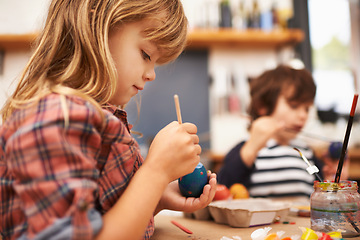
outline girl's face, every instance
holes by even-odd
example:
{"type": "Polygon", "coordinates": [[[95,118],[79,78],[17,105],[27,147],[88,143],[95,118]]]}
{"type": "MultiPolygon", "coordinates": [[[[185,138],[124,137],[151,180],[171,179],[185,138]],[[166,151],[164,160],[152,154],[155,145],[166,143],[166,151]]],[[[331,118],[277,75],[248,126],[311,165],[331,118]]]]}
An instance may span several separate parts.
{"type": "Polygon", "coordinates": [[[298,133],[302,130],[305,125],[308,118],[309,113],[310,109],[313,104],[312,102],[305,103],[301,102],[288,102],[284,95],[280,95],[277,101],[277,103],[273,113],[270,115],[277,120],[282,122],[285,124],[285,128],[283,131],[279,131],[277,135],[277,141],[281,144],[288,144],[289,141],[295,138],[298,133]]]}
{"type": "Polygon", "coordinates": [[[160,55],[160,53],[156,46],[151,42],[145,39],[144,30],[150,26],[155,27],[157,23],[153,21],[145,20],[143,21],[124,24],[120,27],[112,30],[109,35],[109,46],[112,57],[114,61],[118,76],[116,92],[110,102],[111,104],[118,105],[123,105],[129,102],[131,98],[137,94],[139,90],[143,90],[147,81],[151,81],[155,79],[155,65],[160,55]]]}

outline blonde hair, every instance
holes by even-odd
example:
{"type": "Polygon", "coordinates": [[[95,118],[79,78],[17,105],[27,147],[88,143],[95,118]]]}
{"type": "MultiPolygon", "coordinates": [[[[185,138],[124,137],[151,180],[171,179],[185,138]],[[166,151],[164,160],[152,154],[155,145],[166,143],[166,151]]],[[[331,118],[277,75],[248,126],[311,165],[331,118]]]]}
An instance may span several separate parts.
{"type": "Polygon", "coordinates": [[[3,122],[16,110],[31,102],[36,102],[43,96],[52,92],[64,95],[73,94],[80,96],[93,103],[99,109],[110,100],[115,93],[117,78],[115,67],[109,51],[108,36],[110,30],[122,24],[140,21],[146,19],[154,19],[161,20],[163,24],[159,28],[145,29],[147,39],[154,42],[160,50],[162,55],[157,63],[162,64],[175,60],[183,50],[186,44],[187,20],[180,0],[53,0],[50,5],[45,27],[38,38],[34,52],[20,79],[16,89],[1,111],[3,122]]]}

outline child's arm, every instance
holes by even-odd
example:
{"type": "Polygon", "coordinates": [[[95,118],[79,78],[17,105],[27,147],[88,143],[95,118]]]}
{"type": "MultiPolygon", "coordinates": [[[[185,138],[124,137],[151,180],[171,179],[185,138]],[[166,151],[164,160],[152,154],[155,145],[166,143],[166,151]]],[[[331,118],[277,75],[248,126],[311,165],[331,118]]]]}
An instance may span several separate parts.
{"type": "Polygon", "coordinates": [[[240,142],[226,154],[223,165],[217,175],[219,183],[225,185],[229,188],[236,183],[241,183],[248,187],[250,181],[250,177],[254,169],[254,166],[249,167],[245,165],[239,153],[245,142],[240,142]]]}
{"type": "Polygon", "coordinates": [[[135,174],[121,197],[116,203],[103,217],[103,227],[96,239],[137,239],[141,237],[148,224],[149,220],[153,215],[164,191],[170,182],[182,176],[192,172],[200,160],[199,154],[201,153],[201,149],[198,144],[199,140],[196,134],[197,130],[195,125],[187,123],[181,125],[176,122],[172,122],[159,132],[154,139],[150,148],[146,159],[141,167],[135,174]]]}
{"type": "Polygon", "coordinates": [[[123,154],[115,158],[101,174],[102,185],[99,184],[99,170],[95,167],[101,164],[102,152],[104,143],[111,144],[110,140],[101,138],[103,120],[95,108],[91,109],[86,105],[68,101],[67,106],[69,110],[68,119],[68,125],[64,126],[63,111],[59,99],[55,98],[44,101],[35,116],[28,117],[26,123],[11,140],[8,148],[10,161],[13,165],[12,170],[23,177],[16,182],[15,187],[28,221],[28,230],[25,236],[31,238],[44,233],[70,238],[91,239],[97,234],[98,239],[138,239],[142,237],[163,193],[169,182],[191,172],[199,162],[200,158],[201,148],[198,144],[199,140],[196,134],[196,126],[192,124],[180,124],[173,122],[163,129],[155,138],[151,149],[145,162],[133,176],[128,186],[126,182],[109,182],[114,178],[128,174],[120,164],[126,164],[126,160],[131,156],[138,154],[134,146],[130,146],[133,140],[130,136],[125,136],[126,129],[111,125],[106,131],[111,133],[109,137],[119,138],[118,154],[123,154]],[[95,202],[102,202],[114,198],[118,201],[109,209],[102,219],[100,214],[90,215],[94,210],[95,202]],[[97,200],[97,190],[101,191],[114,188],[114,191],[107,191],[107,195],[97,200]],[[119,199],[116,194],[117,188],[127,188],[119,199]],[[54,225],[54,220],[63,223],[60,228],[54,225]],[[101,230],[95,229],[102,226],[101,230]],[[96,220],[91,219],[94,215],[96,220]],[[103,174],[107,174],[104,179],[103,174]]]}
{"type": "Polygon", "coordinates": [[[270,117],[266,116],[267,117],[261,117],[253,122],[250,131],[250,136],[248,140],[241,149],[239,154],[240,154],[243,161],[248,167],[251,167],[254,163],[259,151],[264,147],[265,147],[268,140],[276,135],[277,132],[284,128],[284,124],[281,122],[279,122],[274,119],[270,117]]]}

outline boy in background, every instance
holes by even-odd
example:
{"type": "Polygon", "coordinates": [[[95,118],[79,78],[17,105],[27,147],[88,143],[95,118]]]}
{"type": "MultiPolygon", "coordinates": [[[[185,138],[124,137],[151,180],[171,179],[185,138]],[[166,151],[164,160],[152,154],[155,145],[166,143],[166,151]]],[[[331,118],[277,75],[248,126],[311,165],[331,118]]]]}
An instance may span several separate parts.
{"type": "Polygon", "coordinates": [[[302,159],[294,147],[298,148],[306,158],[320,169],[319,175],[324,178],[323,162],[316,158],[313,151],[304,143],[294,139],[305,125],[309,115],[309,110],[313,105],[316,92],[316,87],[311,73],[304,69],[296,69],[281,65],[276,68],[265,72],[250,82],[250,92],[251,100],[248,111],[252,120],[249,127],[249,139],[241,142],[231,149],[224,159],[224,164],[218,174],[218,183],[223,184],[230,188],[235,183],[241,183],[248,189],[251,197],[289,197],[310,196],[313,190],[314,175],[310,175],[306,170],[308,166],[302,159]]]}

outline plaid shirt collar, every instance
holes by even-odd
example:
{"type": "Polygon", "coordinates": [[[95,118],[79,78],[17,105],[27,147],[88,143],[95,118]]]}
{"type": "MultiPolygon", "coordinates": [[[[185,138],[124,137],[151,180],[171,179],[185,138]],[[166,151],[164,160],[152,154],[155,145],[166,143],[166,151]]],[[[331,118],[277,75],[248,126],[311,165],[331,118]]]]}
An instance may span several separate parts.
{"type": "Polygon", "coordinates": [[[129,133],[131,132],[132,125],[128,123],[127,117],[127,113],[123,110],[116,106],[109,103],[108,103],[104,105],[104,108],[108,110],[116,117],[122,121],[125,125],[129,133]]]}

